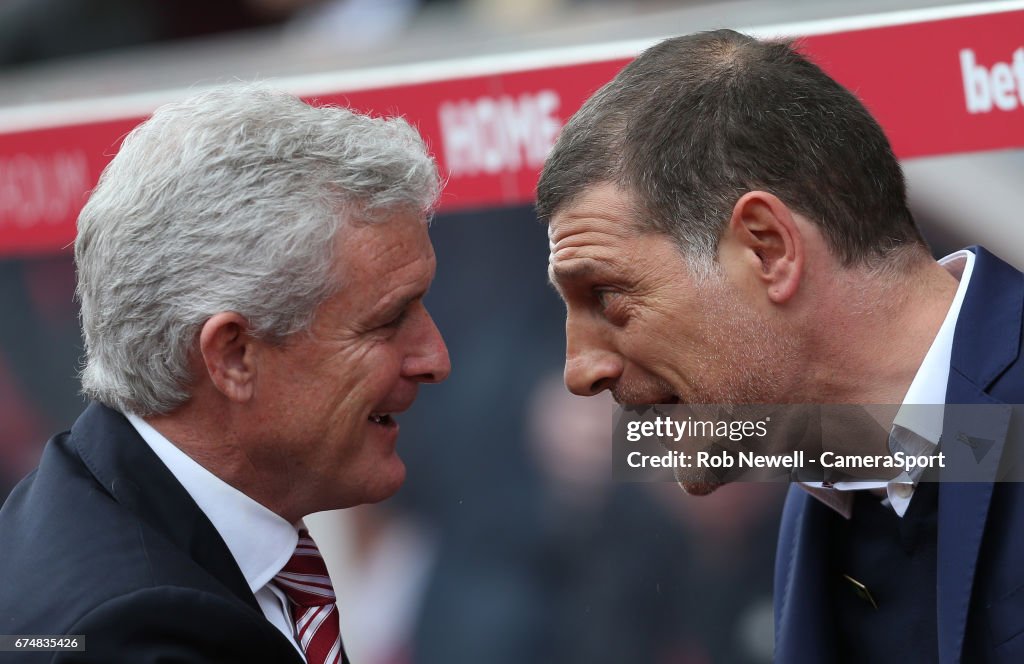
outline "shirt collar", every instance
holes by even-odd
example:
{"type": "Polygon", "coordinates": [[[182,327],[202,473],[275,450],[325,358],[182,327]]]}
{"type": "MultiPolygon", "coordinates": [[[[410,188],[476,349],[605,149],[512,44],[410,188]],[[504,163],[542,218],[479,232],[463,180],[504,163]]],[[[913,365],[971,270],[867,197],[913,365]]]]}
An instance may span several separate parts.
{"type": "Polygon", "coordinates": [[[298,539],[297,528],[275,513],[219,478],[186,454],[140,417],[126,413],[127,418],[143,439],[190,495],[222,537],[254,594],[271,580],[283,568],[294,552],[298,539]]]}
{"type": "MultiPolygon", "coordinates": [[[[975,260],[974,253],[965,249],[945,257],[939,263],[953,276],[959,280],[959,284],[947,314],[909,388],[903,400],[903,405],[943,405],[945,401],[955,328],[966,293],[975,260]]],[[[933,445],[938,444],[942,428],[942,410],[901,408],[893,423],[904,427],[926,439],[933,445]],[[926,414],[926,417],[915,417],[916,413],[926,414]],[[937,411],[940,417],[932,417],[937,411]]]]}
{"type": "MultiPolygon", "coordinates": [[[[943,414],[955,329],[973,270],[976,256],[973,252],[963,249],[943,258],[937,262],[959,281],[959,285],[945,317],[910,385],[893,423],[914,433],[934,448],[941,438],[943,414]],[[935,404],[937,408],[909,408],[905,406],[935,404]]],[[[821,483],[801,483],[802,487],[817,499],[847,518],[852,515],[853,490],[886,489],[887,499],[900,518],[906,513],[913,491],[914,482],[905,471],[892,480],[873,482],[839,482],[826,489],[821,483]]]]}

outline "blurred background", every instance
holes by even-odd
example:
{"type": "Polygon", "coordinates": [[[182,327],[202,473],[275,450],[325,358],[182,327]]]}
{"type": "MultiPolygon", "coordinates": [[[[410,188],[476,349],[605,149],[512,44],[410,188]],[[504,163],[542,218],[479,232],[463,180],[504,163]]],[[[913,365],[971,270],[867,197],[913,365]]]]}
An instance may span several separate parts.
{"type": "MultiPolygon", "coordinates": [[[[530,205],[443,212],[432,227],[439,272],[427,303],[449,345],[454,373],[444,386],[423,390],[413,410],[403,417],[400,449],[409,469],[407,485],[386,503],[316,516],[309,521],[333,572],[349,654],[356,664],[519,664],[523,662],[693,664],[770,662],[772,649],[771,574],[784,486],[738,484],[701,499],[686,497],[673,485],[611,483],[610,401],[572,397],[560,383],[564,346],[562,305],[546,283],[547,238],[530,205]]],[[[477,59],[495,54],[677,34],[716,27],[746,27],[940,5],[938,1],[748,0],[742,2],[561,0],[0,0],[0,133],[4,114],[43,103],[143,93],[231,80],[317,74],[443,59],[477,59]]],[[[47,437],[70,426],[83,406],[75,375],[82,349],[73,297],[74,271],[68,250],[0,256],[0,500],[34,465],[47,437]]],[[[1019,210],[1024,209],[1022,152],[1007,151],[911,160],[906,163],[914,211],[938,256],[974,242],[985,244],[1010,261],[1024,266],[1019,210]]]]}

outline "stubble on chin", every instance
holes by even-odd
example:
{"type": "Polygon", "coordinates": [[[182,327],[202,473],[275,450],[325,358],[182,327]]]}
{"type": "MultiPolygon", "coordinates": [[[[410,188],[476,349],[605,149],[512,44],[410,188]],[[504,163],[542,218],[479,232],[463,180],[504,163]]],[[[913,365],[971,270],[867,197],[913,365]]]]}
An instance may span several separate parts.
{"type": "Polygon", "coordinates": [[[677,484],[687,495],[694,496],[705,496],[711,494],[724,484],[711,474],[709,470],[690,468],[686,469],[678,467],[674,469],[674,474],[677,484]]]}
{"type": "Polygon", "coordinates": [[[677,483],[687,495],[694,496],[706,496],[716,491],[722,484],[714,482],[687,482],[681,481],[677,483]]]}

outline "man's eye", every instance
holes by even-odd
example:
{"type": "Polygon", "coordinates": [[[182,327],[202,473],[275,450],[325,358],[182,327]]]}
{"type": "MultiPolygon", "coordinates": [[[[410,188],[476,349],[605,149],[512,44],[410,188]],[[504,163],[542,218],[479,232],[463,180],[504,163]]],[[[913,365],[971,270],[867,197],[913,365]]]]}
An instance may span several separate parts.
{"type": "Polygon", "coordinates": [[[615,300],[622,294],[616,291],[605,289],[594,289],[595,296],[602,310],[605,310],[614,304],[615,300]]]}
{"type": "Polygon", "coordinates": [[[408,309],[403,309],[398,315],[380,327],[385,328],[389,328],[391,329],[399,327],[404,321],[407,316],[408,309]]]}

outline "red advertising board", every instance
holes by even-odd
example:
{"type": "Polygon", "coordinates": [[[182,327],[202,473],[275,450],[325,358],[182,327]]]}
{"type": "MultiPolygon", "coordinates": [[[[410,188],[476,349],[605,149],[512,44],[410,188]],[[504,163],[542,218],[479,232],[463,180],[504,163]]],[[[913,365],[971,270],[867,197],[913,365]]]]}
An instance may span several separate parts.
{"type": "Polygon", "coordinates": [[[1024,10],[1016,11],[806,37],[807,51],[832,77],[858,94],[883,127],[901,159],[943,154],[1024,147],[1024,10]]]}
{"type": "MultiPolygon", "coordinates": [[[[758,29],[751,30],[757,35],[802,37],[805,51],[836,79],[858,94],[881,122],[901,158],[1024,147],[1024,3],[999,3],[958,8],[945,17],[920,19],[921,13],[861,18],[841,23],[758,29]]],[[[539,169],[561,126],[592,92],[609,80],[644,44],[609,45],[603,58],[601,48],[571,49],[498,58],[492,66],[438,65],[417,80],[366,85],[367,75],[346,78],[342,73],[311,94],[308,80],[280,80],[275,84],[300,93],[314,103],[344,104],[363,112],[404,116],[422,131],[449,181],[441,201],[442,211],[524,204],[531,202],[539,169]]],[[[0,113],[0,256],[62,251],[73,241],[76,215],[125,133],[146,117],[135,102],[119,117],[117,98],[94,102],[101,113],[85,111],[83,117],[103,115],[105,119],[81,120],[74,113],[83,106],[69,104],[59,118],[43,113],[37,122],[0,113]]]]}

